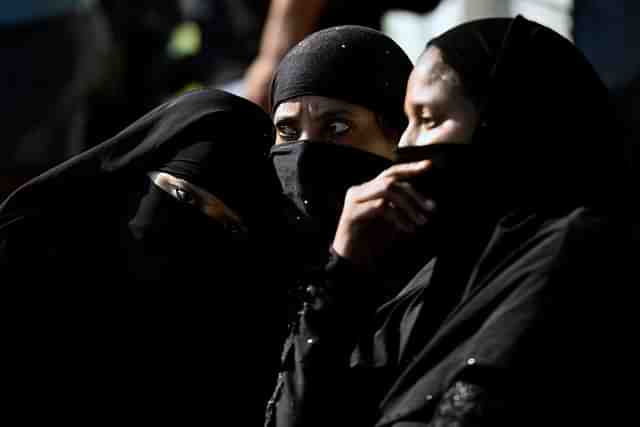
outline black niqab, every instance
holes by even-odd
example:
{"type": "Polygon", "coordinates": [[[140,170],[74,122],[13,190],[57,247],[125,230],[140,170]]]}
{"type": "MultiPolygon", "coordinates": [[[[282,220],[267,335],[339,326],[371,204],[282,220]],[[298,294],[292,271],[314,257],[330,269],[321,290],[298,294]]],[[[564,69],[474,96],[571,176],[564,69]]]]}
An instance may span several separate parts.
{"type": "Polygon", "coordinates": [[[296,244],[298,254],[310,262],[324,260],[335,234],[347,191],[349,187],[361,184],[374,178],[381,172],[392,165],[391,161],[383,157],[354,147],[327,142],[306,140],[275,145],[271,151],[271,156],[284,196],[291,202],[291,209],[286,212],[296,244]]]}
{"type": "MultiPolygon", "coordinates": [[[[149,180],[147,173],[157,170],[172,173],[206,189],[240,215],[247,226],[269,220],[263,207],[273,201],[274,194],[279,194],[276,178],[268,161],[268,153],[273,140],[273,127],[268,116],[253,104],[243,99],[220,91],[202,90],[182,95],[158,107],[112,138],[42,174],[15,191],[0,207],[1,231],[3,236],[24,232],[20,240],[29,240],[34,247],[50,246],[68,266],[64,268],[67,277],[80,269],[79,276],[90,272],[79,263],[70,268],[74,261],[87,257],[92,267],[110,264],[112,272],[120,269],[117,263],[132,264],[119,258],[123,250],[135,242],[127,237],[127,224],[136,215],[141,215],[140,203],[148,193],[159,191],[149,180]]],[[[173,210],[197,210],[192,206],[168,199],[167,203],[176,205],[173,210]]],[[[194,244],[192,253],[207,252],[194,244]]],[[[209,219],[202,213],[201,223],[209,219]]]]}
{"type": "Polygon", "coordinates": [[[274,136],[270,117],[251,102],[217,90],[201,90],[183,94],[155,109],[112,138],[31,180],[11,195],[0,208],[0,267],[2,274],[4,311],[10,324],[5,343],[12,372],[4,378],[14,397],[13,406],[27,411],[35,406],[50,419],[106,420],[143,419],[153,422],[193,423],[231,418],[241,426],[260,423],[277,364],[279,314],[286,312],[276,286],[270,288],[268,255],[274,252],[274,239],[266,241],[268,248],[257,243],[270,228],[278,229],[270,218],[281,191],[267,155],[274,136]],[[158,170],[170,171],[206,189],[239,214],[248,229],[248,238],[237,239],[234,234],[193,206],[178,200],[152,183],[147,173],[158,170]],[[255,347],[264,353],[257,361],[253,354],[255,347]],[[230,397],[220,401],[221,389],[230,397]],[[255,280],[256,271],[263,282],[255,280]]]}

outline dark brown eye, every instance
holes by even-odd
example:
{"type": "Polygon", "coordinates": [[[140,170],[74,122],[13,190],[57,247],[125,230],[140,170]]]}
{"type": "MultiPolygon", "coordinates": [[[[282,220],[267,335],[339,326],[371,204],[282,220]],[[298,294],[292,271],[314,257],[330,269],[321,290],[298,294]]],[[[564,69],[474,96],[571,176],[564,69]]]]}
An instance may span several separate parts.
{"type": "Polygon", "coordinates": [[[191,193],[181,188],[175,188],[174,191],[175,197],[180,201],[185,203],[194,204],[195,200],[195,199],[191,193]]]}
{"type": "Polygon", "coordinates": [[[435,122],[435,121],[434,117],[430,116],[421,116],[419,117],[420,123],[421,125],[426,128],[430,128],[434,126],[435,122]]]}
{"type": "Polygon", "coordinates": [[[299,135],[297,130],[292,126],[285,124],[278,124],[277,127],[278,133],[281,139],[287,141],[293,141],[297,139],[299,135]]]}

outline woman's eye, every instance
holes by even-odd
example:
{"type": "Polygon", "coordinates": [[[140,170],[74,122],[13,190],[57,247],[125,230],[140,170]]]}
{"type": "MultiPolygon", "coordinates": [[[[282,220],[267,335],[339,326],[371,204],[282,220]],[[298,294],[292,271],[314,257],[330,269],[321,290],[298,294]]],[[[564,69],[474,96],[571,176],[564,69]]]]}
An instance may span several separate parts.
{"type": "Polygon", "coordinates": [[[298,139],[298,133],[296,129],[291,126],[285,125],[279,125],[277,128],[279,136],[283,139],[286,140],[294,140],[298,139]]]}
{"type": "Polygon", "coordinates": [[[436,122],[434,118],[432,117],[421,117],[420,120],[420,124],[423,128],[428,129],[430,129],[436,126],[436,122]]]}
{"type": "Polygon", "coordinates": [[[195,201],[195,199],[191,193],[181,188],[175,188],[174,191],[175,197],[180,201],[186,203],[193,204],[195,201]]]}
{"type": "Polygon", "coordinates": [[[330,123],[331,133],[335,135],[339,135],[344,133],[348,131],[351,127],[346,123],[342,121],[335,121],[335,122],[330,123]]]}

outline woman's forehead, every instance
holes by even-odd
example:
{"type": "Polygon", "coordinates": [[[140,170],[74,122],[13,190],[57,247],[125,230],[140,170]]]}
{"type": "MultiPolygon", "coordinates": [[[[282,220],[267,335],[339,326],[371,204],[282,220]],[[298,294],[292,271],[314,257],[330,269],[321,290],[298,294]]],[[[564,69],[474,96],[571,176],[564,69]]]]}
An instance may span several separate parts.
{"type": "Polygon", "coordinates": [[[287,100],[279,104],[274,115],[275,119],[285,116],[297,116],[305,113],[311,116],[321,116],[329,113],[333,114],[341,112],[344,113],[355,113],[362,110],[369,111],[364,107],[350,103],[346,101],[334,98],[312,95],[306,95],[287,100]]]}
{"type": "Polygon", "coordinates": [[[440,49],[436,47],[429,47],[421,57],[413,71],[410,77],[415,82],[425,85],[434,84],[438,82],[442,82],[453,87],[461,84],[460,77],[453,67],[446,63],[440,49]]]}
{"type": "Polygon", "coordinates": [[[462,95],[462,90],[461,81],[454,69],[445,63],[439,49],[430,47],[421,58],[411,75],[407,89],[406,100],[406,105],[416,104],[428,106],[435,106],[457,101],[462,95]]]}

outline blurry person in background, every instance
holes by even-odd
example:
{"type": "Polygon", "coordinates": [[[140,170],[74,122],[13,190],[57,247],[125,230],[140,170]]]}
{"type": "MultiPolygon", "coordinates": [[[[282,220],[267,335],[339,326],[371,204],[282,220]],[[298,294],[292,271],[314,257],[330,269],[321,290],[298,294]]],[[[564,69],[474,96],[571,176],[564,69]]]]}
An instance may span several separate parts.
{"type": "Polygon", "coordinates": [[[173,33],[184,17],[178,0],[100,0],[111,41],[110,48],[107,52],[100,83],[91,94],[88,136],[89,142],[94,145],[106,139],[148,111],[174,95],[184,86],[180,74],[176,72],[168,47],[173,33]]]}
{"type": "Polygon", "coordinates": [[[46,169],[87,148],[86,137],[88,95],[99,79],[104,53],[108,46],[107,30],[97,2],[90,0],[62,0],[56,1],[27,0],[23,1],[4,1],[0,7],[0,55],[3,64],[0,70],[0,92],[3,100],[0,113],[3,118],[3,140],[0,144],[0,200],[19,185],[46,169]]]}

